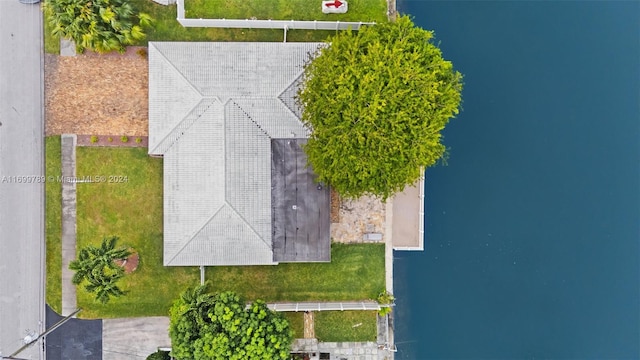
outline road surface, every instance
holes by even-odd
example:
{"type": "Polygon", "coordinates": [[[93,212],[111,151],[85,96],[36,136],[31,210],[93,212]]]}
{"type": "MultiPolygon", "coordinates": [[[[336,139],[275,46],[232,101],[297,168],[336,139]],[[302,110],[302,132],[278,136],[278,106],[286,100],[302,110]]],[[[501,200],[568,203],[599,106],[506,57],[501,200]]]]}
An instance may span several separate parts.
{"type": "MultiPolygon", "coordinates": [[[[0,356],[8,356],[23,345],[22,339],[31,332],[37,334],[44,330],[44,275],[45,253],[44,226],[44,182],[43,141],[44,127],[43,106],[42,15],[39,5],[24,5],[15,0],[0,0],[0,356]]],[[[36,343],[16,356],[26,359],[43,359],[42,344],[36,343]]]]}

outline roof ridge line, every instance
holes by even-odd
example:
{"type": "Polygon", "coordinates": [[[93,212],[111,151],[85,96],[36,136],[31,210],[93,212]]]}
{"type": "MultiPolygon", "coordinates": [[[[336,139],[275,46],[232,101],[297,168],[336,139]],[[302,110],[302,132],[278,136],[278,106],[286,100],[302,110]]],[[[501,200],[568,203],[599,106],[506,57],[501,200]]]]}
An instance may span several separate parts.
{"type": "Polygon", "coordinates": [[[304,67],[293,79],[276,97],[280,100],[280,96],[285,92],[300,78],[304,75],[304,67]]]}
{"type": "Polygon", "coordinates": [[[204,96],[187,78],[167,57],[154,43],[154,47],[157,51],[170,66],[172,68],[179,74],[192,89],[202,97],[204,97],[204,96]]]}
{"type": "MultiPolygon", "coordinates": [[[[280,106],[282,106],[285,110],[285,112],[289,112],[293,117],[295,120],[299,122],[302,127],[310,134],[311,133],[311,129],[304,123],[302,119],[295,114],[282,100],[283,99],[278,98],[280,106]]],[[[308,139],[308,136],[304,137],[308,139]]]]}
{"type": "MultiPolygon", "coordinates": [[[[298,121],[304,124],[301,117],[297,115],[293,109],[286,104],[283,98],[284,93],[292,86],[296,84],[300,79],[300,83],[302,83],[301,79],[304,75],[304,69],[302,69],[285,89],[276,96],[277,99],[298,121]]],[[[297,107],[297,98],[293,97],[294,102],[297,107]]],[[[298,107],[302,114],[302,107],[298,106],[298,107]]]]}
{"type": "Polygon", "coordinates": [[[225,198],[225,203],[249,228],[267,247],[272,253],[273,251],[272,244],[268,244],[258,233],[251,225],[241,214],[239,211],[238,211],[228,202],[227,202],[225,198]]]}
{"type": "Polygon", "coordinates": [[[248,119],[270,139],[272,138],[268,132],[256,121],[253,118],[249,113],[234,100],[234,98],[230,98],[229,101],[230,101],[241,111],[245,114],[248,119]]]}
{"type": "Polygon", "coordinates": [[[207,225],[224,207],[226,203],[226,200],[204,223],[202,226],[201,226],[194,232],[192,234],[189,238],[183,245],[167,263],[168,265],[166,266],[170,266],[169,264],[188,246],[197,234],[201,232],[203,228],[207,226],[207,225]]]}
{"type": "MultiPolygon", "coordinates": [[[[167,58],[166,54],[161,51],[160,47],[157,46],[158,42],[151,42],[149,43],[162,58],[162,62],[164,63],[175,72],[182,81],[198,95],[200,99],[182,118],[167,134],[153,149],[148,149],[148,153],[155,153],[155,151],[159,149],[162,144],[174,131],[197,106],[202,103],[203,99],[208,98],[203,95],[187,78],[183,73],[179,71],[177,67],[167,58]]],[[[164,152],[161,153],[164,155],[164,152]]]]}
{"type": "MultiPolygon", "coordinates": [[[[190,114],[206,100],[214,100],[209,103],[203,111],[196,115],[194,120],[185,130],[185,131],[192,127],[195,122],[201,118],[209,109],[214,104],[215,100],[220,100],[215,96],[211,96],[209,97],[201,97],[200,101],[194,105],[180,121],[173,127],[169,133],[162,138],[153,149],[153,152],[162,147],[167,139],[175,133],[177,128],[178,128],[185,122],[186,122],[190,114]]],[[[163,154],[171,148],[184,134],[184,132],[175,139],[176,140],[171,141],[169,145],[166,150],[161,153],[163,154]]]]}

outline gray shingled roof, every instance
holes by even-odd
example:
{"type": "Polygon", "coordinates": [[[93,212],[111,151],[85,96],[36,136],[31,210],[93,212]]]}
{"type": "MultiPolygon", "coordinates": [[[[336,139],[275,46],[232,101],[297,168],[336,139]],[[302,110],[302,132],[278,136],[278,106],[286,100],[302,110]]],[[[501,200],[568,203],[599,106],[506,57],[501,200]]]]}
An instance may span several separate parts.
{"type": "Polygon", "coordinates": [[[149,155],[164,155],[164,264],[169,266],[220,265],[256,265],[273,264],[271,190],[271,140],[278,138],[307,138],[308,131],[299,120],[299,111],[293,99],[302,74],[304,61],[322,45],[318,43],[208,43],[150,42],[149,50],[149,155]]]}

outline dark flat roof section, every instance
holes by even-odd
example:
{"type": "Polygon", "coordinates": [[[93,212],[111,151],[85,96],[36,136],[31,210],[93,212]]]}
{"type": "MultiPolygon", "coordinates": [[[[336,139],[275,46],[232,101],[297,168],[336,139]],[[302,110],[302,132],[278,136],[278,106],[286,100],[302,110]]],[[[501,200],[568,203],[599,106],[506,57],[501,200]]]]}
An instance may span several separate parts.
{"type": "Polygon", "coordinates": [[[311,169],[306,167],[307,158],[300,145],[306,144],[306,139],[273,139],[271,143],[272,219],[272,228],[273,260],[277,262],[330,262],[330,195],[328,187],[315,182],[316,176],[311,169]]]}

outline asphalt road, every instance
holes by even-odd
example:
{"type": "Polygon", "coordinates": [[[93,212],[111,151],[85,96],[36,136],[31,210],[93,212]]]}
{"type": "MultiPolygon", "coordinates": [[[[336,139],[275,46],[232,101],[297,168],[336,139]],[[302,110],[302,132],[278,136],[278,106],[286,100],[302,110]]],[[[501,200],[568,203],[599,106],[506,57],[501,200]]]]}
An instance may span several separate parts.
{"type": "MultiPolygon", "coordinates": [[[[29,332],[41,333],[44,329],[45,244],[44,235],[44,185],[43,138],[44,130],[43,97],[42,16],[39,5],[20,4],[17,0],[0,0],[0,356],[8,356],[23,345],[22,340],[29,332]]],[[[44,359],[42,344],[36,343],[18,355],[20,359],[44,359]]]]}

